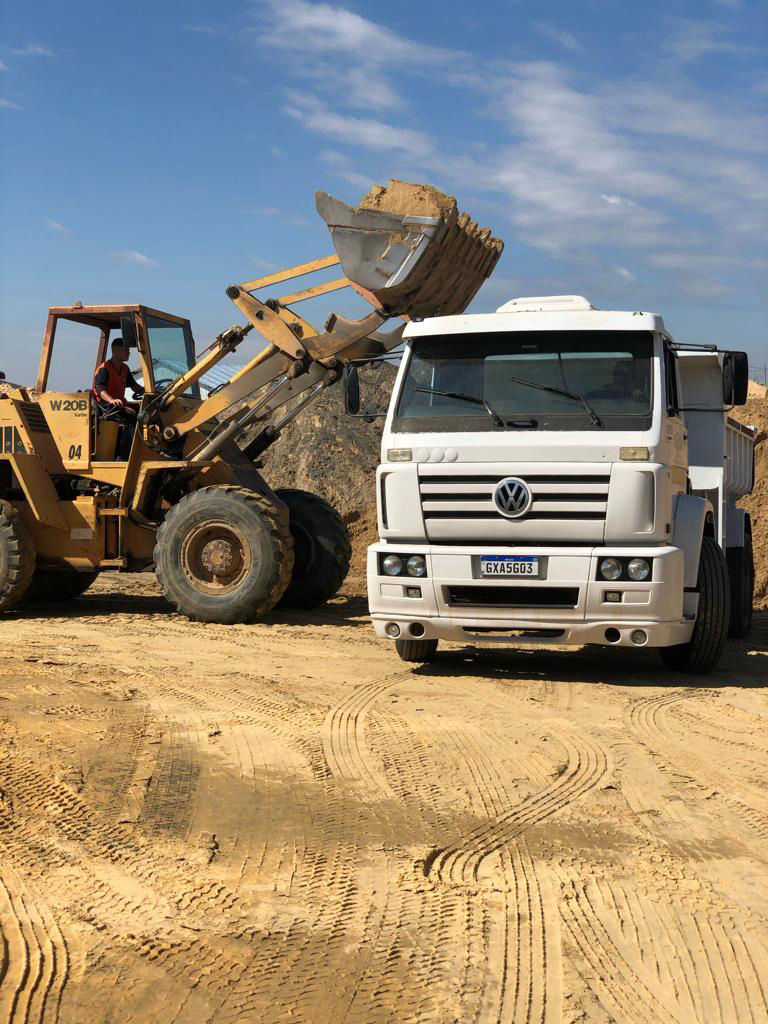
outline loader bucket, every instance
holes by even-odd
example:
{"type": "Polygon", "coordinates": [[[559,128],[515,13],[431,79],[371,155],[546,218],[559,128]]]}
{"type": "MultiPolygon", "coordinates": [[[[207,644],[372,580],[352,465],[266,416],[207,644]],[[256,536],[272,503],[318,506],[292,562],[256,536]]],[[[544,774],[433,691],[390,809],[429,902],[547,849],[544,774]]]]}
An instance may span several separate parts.
{"type": "Polygon", "coordinates": [[[328,226],[345,275],[352,282],[371,292],[383,310],[389,314],[416,317],[457,314],[463,312],[493,269],[503,249],[503,242],[492,236],[490,229],[482,229],[465,213],[459,213],[456,200],[429,186],[391,180],[386,187],[375,186],[356,209],[322,191],[316,194],[316,209],[328,226]]]}

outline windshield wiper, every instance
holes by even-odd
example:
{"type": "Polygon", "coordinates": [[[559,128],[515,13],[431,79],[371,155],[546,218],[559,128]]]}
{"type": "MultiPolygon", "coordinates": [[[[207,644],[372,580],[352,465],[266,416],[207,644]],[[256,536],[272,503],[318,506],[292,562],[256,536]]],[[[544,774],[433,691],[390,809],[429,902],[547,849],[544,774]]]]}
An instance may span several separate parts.
{"type": "Polygon", "coordinates": [[[580,402],[589,416],[592,423],[599,428],[604,428],[603,422],[596,412],[583,396],[577,393],[573,392],[553,386],[548,386],[521,378],[515,377],[507,378],[514,382],[532,387],[544,391],[562,395],[576,401],[580,402]]]}
{"type": "Polygon", "coordinates": [[[414,390],[418,392],[437,395],[475,404],[482,405],[493,419],[495,424],[503,428],[505,424],[503,420],[495,410],[483,399],[478,396],[468,394],[421,387],[416,387],[414,390]]]}

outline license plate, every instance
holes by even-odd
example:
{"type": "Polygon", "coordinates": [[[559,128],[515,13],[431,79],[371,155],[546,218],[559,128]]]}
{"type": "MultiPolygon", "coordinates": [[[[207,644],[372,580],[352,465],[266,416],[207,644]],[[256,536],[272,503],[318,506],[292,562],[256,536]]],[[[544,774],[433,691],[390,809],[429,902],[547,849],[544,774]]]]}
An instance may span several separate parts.
{"type": "Polygon", "coordinates": [[[482,556],[480,560],[481,576],[516,576],[537,577],[539,573],[539,561],[537,557],[505,556],[482,556]]]}

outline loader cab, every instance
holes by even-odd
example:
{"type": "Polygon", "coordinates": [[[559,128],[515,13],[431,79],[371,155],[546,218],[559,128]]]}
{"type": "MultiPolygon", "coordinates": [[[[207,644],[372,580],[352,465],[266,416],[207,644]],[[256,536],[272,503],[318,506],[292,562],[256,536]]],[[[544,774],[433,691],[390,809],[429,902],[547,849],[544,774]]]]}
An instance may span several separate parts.
{"type": "MultiPolygon", "coordinates": [[[[195,363],[193,340],[189,320],[143,306],[84,306],[77,304],[70,307],[52,307],[49,312],[36,387],[39,400],[65,468],[71,471],[86,470],[94,463],[115,462],[119,425],[98,415],[92,391],[95,370],[109,355],[111,340],[120,335],[130,351],[129,368],[149,396],[161,391],[195,363]]],[[[196,384],[186,392],[188,397],[199,399],[199,392],[196,384]]]]}

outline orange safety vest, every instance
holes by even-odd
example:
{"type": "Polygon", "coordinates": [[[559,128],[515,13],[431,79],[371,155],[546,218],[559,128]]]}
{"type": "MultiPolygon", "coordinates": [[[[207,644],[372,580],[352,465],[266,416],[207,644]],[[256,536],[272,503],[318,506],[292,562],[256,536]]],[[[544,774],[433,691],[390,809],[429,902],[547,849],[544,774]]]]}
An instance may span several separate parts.
{"type": "Polygon", "coordinates": [[[126,390],[127,380],[129,369],[127,363],[124,363],[119,370],[115,367],[111,360],[107,360],[98,366],[95,372],[93,393],[97,399],[100,397],[99,392],[105,389],[112,398],[124,399],[126,390]],[[106,369],[109,377],[107,386],[99,388],[95,386],[95,378],[102,369],[106,369]]]}

